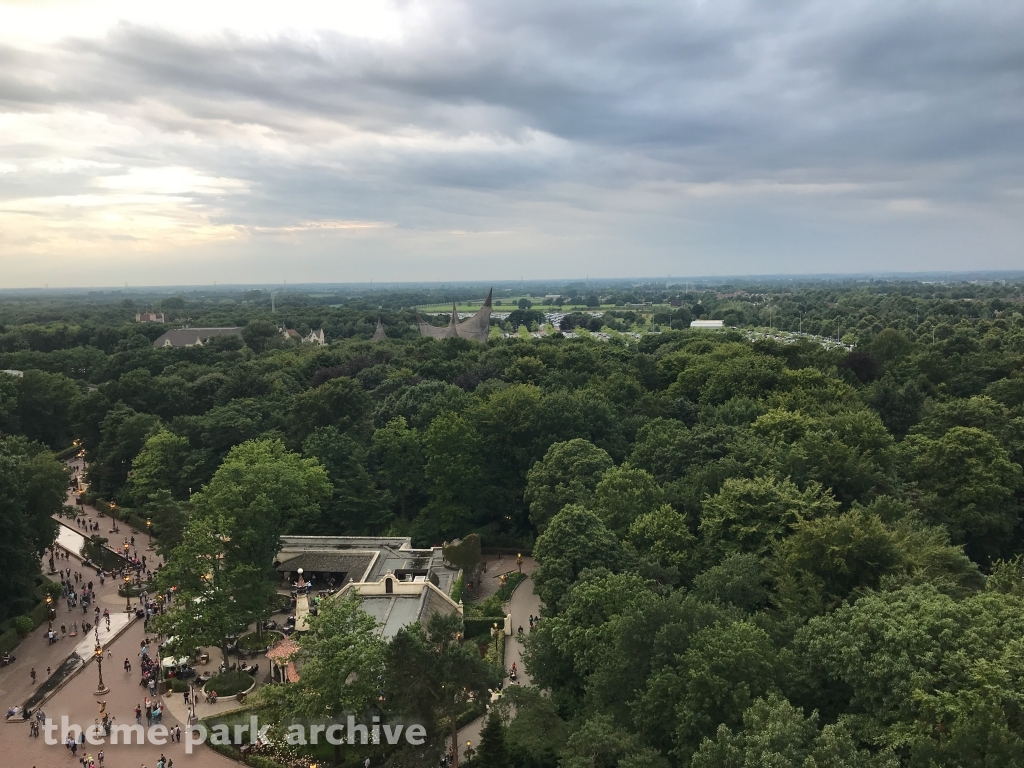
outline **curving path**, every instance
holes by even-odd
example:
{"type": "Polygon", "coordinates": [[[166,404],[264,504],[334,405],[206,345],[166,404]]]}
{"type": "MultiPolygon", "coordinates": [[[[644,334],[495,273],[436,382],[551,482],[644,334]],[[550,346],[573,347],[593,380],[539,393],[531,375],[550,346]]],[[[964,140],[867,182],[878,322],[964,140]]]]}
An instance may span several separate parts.
{"type": "MultiPolygon", "coordinates": [[[[528,577],[521,582],[506,605],[506,611],[512,618],[513,636],[506,638],[505,652],[506,686],[510,684],[506,676],[514,662],[517,667],[518,685],[530,685],[530,679],[522,659],[523,645],[516,635],[517,627],[522,626],[525,634],[529,632],[529,615],[539,616],[541,604],[540,599],[534,594],[531,574],[537,569],[536,561],[531,557],[523,557],[523,572],[528,577]]],[[[479,718],[464,726],[459,732],[460,755],[464,752],[466,742],[470,740],[474,749],[479,745],[481,732],[485,718],[479,718]]],[[[499,574],[516,568],[515,559],[506,555],[500,562],[495,558],[488,560],[488,574],[496,581],[499,574]]]]}

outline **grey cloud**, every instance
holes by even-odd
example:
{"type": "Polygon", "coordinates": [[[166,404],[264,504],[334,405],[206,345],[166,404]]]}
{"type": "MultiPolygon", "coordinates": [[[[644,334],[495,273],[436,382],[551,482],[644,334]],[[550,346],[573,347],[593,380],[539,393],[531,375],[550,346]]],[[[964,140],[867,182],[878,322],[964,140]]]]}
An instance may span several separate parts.
{"type": "MultiPolygon", "coordinates": [[[[6,110],[40,112],[64,108],[105,112],[161,136],[153,145],[99,145],[95,159],[131,165],[179,165],[251,182],[248,194],[224,197],[220,217],[253,225],[340,215],[377,220],[426,223],[433,212],[446,226],[460,215],[499,217],[524,200],[550,200],[596,210],[636,186],[684,184],[846,184],[851,191],[816,197],[812,204],[827,217],[852,211],[847,200],[904,197],[982,204],[1023,187],[1021,123],[1024,113],[1024,5],[1004,0],[983,3],[883,0],[837,3],[833,0],[621,2],[554,2],[550,0],[498,0],[492,3],[438,3],[429,23],[398,43],[359,40],[328,31],[311,41],[284,36],[258,41],[227,34],[199,41],[124,23],[99,40],[69,39],[40,54],[0,46],[0,103],[6,110]],[[252,125],[273,131],[278,141],[307,151],[298,157],[254,150],[239,137],[252,125]],[[353,130],[382,139],[374,147],[351,149],[331,142],[353,130]]],[[[5,198],[44,191],[53,179],[28,175],[0,193],[5,198]]],[[[88,191],[88,172],[63,177],[65,189],[88,191]]],[[[681,197],[664,203],[669,216],[691,204],[681,197]]],[[[671,240],[679,222],[651,236],[658,244],[671,240]]],[[[4,154],[32,156],[33,146],[7,147],[4,154]]],[[[710,217],[737,215],[723,202],[710,217]]]]}

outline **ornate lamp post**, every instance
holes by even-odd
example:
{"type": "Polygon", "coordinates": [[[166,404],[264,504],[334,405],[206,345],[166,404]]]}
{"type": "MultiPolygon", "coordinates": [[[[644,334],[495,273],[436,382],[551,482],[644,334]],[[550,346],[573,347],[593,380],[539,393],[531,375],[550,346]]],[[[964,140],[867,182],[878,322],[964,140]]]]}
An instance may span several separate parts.
{"type": "Polygon", "coordinates": [[[522,572],[522,566],[523,558],[521,553],[520,553],[518,554],[517,555],[517,564],[520,575],[522,572]]]}
{"type": "Polygon", "coordinates": [[[304,571],[301,567],[296,570],[298,575],[297,588],[298,592],[302,593],[305,589],[305,583],[303,575],[304,571]]]}
{"type": "Polygon", "coordinates": [[[466,744],[465,757],[467,761],[471,761],[475,753],[475,751],[472,746],[472,741],[467,740],[466,744]]]}
{"type": "Polygon", "coordinates": [[[151,518],[147,518],[146,523],[147,534],[149,537],[149,541],[146,548],[148,551],[152,551],[154,548],[152,542],[152,523],[151,518]]]}
{"type": "Polygon", "coordinates": [[[494,622],[491,632],[492,636],[494,640],[495,652],[497,652],[498,648],[498,641],[499,633],[498,624],[494,622]]]}
{"type": "Polygon", "coordinates": [[[53,600],[51,596],[47,593],[45,600],[47,606],[48,612],[48,619],[52,621],[55,617],[55,612],[52,606],[53,600]]]}
{"type": "Polygon", "coordinates": [[[93,652],[97,663],[98,673],[98,686],[94,694],[98,696],[109,694],[109,689],[104,684],[102,676],[102,668],[103,650],[98,641],[93,652]]]}
{"type": "Polygon", "coordinates": [[[126,612],[131,614],[132,610],[130,599],[130,594],[131,580],[130,576],[126,574],[124,577],[124,586],[126,594],[126,612]]]}

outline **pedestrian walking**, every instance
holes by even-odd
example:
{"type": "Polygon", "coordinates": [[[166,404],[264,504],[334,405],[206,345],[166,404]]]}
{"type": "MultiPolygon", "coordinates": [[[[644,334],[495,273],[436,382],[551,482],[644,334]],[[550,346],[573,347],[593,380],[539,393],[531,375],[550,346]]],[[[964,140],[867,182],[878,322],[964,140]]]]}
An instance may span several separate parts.
{"type": "Polygon", "coordinates": [[[32,667],[30,673],[31,679],[33,684],[35,684],[37,675],[36,670],[32,667]]]}

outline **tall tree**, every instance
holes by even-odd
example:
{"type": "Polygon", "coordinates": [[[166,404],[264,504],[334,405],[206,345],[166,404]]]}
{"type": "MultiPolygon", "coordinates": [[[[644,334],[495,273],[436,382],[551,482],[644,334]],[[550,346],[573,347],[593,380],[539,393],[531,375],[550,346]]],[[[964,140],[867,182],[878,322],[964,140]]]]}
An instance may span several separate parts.
{"type": "Polygon", "coordinates": [[[916,483],[921,496],[920,503],[929,521],[946,525],[955,543],[964,543],[969,553],[976,557],[982,558],[1001,554],[1004,537],[1019,523],[1019,511],[1014,494],[1024,483],[1024,475],[1020,466],[1013,462],[994,436],[974,427],[952,427],[937,439],[914,435],[903,442],[907,476],[916,483]]]}
{"type": "Polygon", "coordinates": [[[261,687],[255,705],[263,710],[279,725],[293,719],[343,721],[348,714],[361,718],[379,703],[380,681],[384,673],[386,646],[378,637],[376,620],[363,610],[358,596],[330,599],[321,603],[318,615],[309,617],[308,630],[298,637],[298,650],[293,659],[301,670],[300,679],[296,682],[261,687]]]}
{"type": "MultiPolygon", "coordinates": [[[[470,701],[489,701],[489,690],[496,687],[503,671],[493,667],[481,658],[474,644],[462,642],[462,622],[460,616],[437,613],[431,617],[425,628],[417,624],[401,629],[388,646],[386,657],[385,692],[385,708],[388,712],[413,718],[425,727],[427,734],[426,745],[414,748],[422,754],[417,764],[435,764],[443,751],[446,739],[450,738],[453,744],[458,745],[458,721],[470,701]]],[[[456,748],[454,768],[458,766],[458,752],[456,748]]]]}
{"type": "Polygon", "coordinates": [[[210,645],[223,645],[222,636],[268,616],[275,587],[274,557],[280,548],[280,534],[289,530],[305,531],[318,514],[320,503],[331,494],[326,471],[313,459],[305,459],[286,450],[281,440],[261,440],[244,443],[233,448],[206,488],[192,497],[193,510],[181,544],[172,551],[167,567],[160,570],[160,585],[188,590],[189,598],[177,602],[161,625],[168,627],[167,633],[210,645]],[[213,613],[213,619],[203,619],[205,613],[213,613]]]}
{"type": "Polygon", "coordinates": [[[188,440],[165,429],[160,429],[147,439],[141,450],[132,461],[131,472],[126,484],[126,493],[135,505],[141,505],[161,491],[166,491],[174,498],[180,501],[186,500],[188,496],[188,486],[182,481],[187,481],[185,474],[185,466],[190,450],[188,440]]]}
{"type": "Polygon", "coordinates": [[[859,748],[844,724],[827,725],[819,731],[817,711],[806,717],[779,694],[773,693],[766,698],[759,698],[743,713],[743,726],[734,732],[725,725],[719,726],[715,739],[705,740],[691,762],[692,768],[746,768],[750,766],[804,766],[811,768],[899,768],[900,762],[888,748],[877,754],[859,748]]]}
{"type": "Polygon", "coordinates": [[[408,427],[405,417],[397,416],[380,429],[375,431],[371,440],[371,449],[378,481],[394,501],[396,514],[401,518],[408,519],[416,505],[421,503],[426,490],[423,449],[418,431],[408,427]]]}
{"type": "Polygon", "coordinates": [[[68,446],[73,438],[71,414],[75,403],[81,395],[77,383],[62,374],[54,374],[34,369],[25,371],[20,381],[20,390],[18,398],[18,413],[21,432],[29,438],[44,443],[52,448],[62,448],[68,446]]]}
{"type": "Polygon", "coordinates": [[[559,603],[585,569],[599,567],[615,569],[622,565],[623,555],[620,542],[597,515],[577,505],[569,505],[556,514],[547,528],[538,538],[533,552],[539,566],[534,575],[534,590],[550,610],[557,610],[559,603]]]}
{"type": "Polygon", "coordinates": [[[705,500],[703,514],[699,528],[701,533],[727,553],[743,552],[766,553],[775,541],[787,535],[794,524],[800,520],[833,513],[839,509],[835,500],[814,483],[803,492],[789,480],[779,481],[770,476],[751,479],[734,478],[726,480],[718,494],[705,500]]]}
{"type": "Polygon", "coordinates": [[[576,438],[568,441],[555,443],[549,447],[542,460],[534,464],[528,472],[525,498],[529,505],[531,522],[542,532],[552,517],[568,504],[589,505],[593,492],[604,473],[613,466],[612,460],[606,451],[581,438],[576,438]]]}
{"type": "Polygon", "coordinates": [[[57,525],[51,516],[64,510],[67,484],[67,471],[44,447],[19,437],[0,438],[0,559],[0,621],[31,609],[34,605],[36,580],[40,573],[40,556],[52,543],[57,531],[57,525]]]}
{"type": "Polygon", "coordinates": [[[631,525],[637,518],[655,511],[660,505],[663,498],[662,492],[651,475],[644,470],[622,466],[609,469],[602,476],[594,491],[592,503],[592,508],[602,519],[607,527],[621,537],[625,536],[631,525]]]}
{"type": "Polygon", "coordinates": [[[496,711],[492,710],[489,714],[480,735],[480,743],[476,758],[478,763],[489,768],[511,768],[511,763],[508,748],[506,744],[505,727],[496,711]]]}
{"type": "Polygon", "coordinates": [[[387,508],[367,469],[367,452],[363,444],[332,426],[317,428],[303,443],[303,454],[319,461],[327,471],[333,490],[330,500],[326,502],[316,530],[326,535],[361,535],[382,533],[392,520],[387,508]]]}

